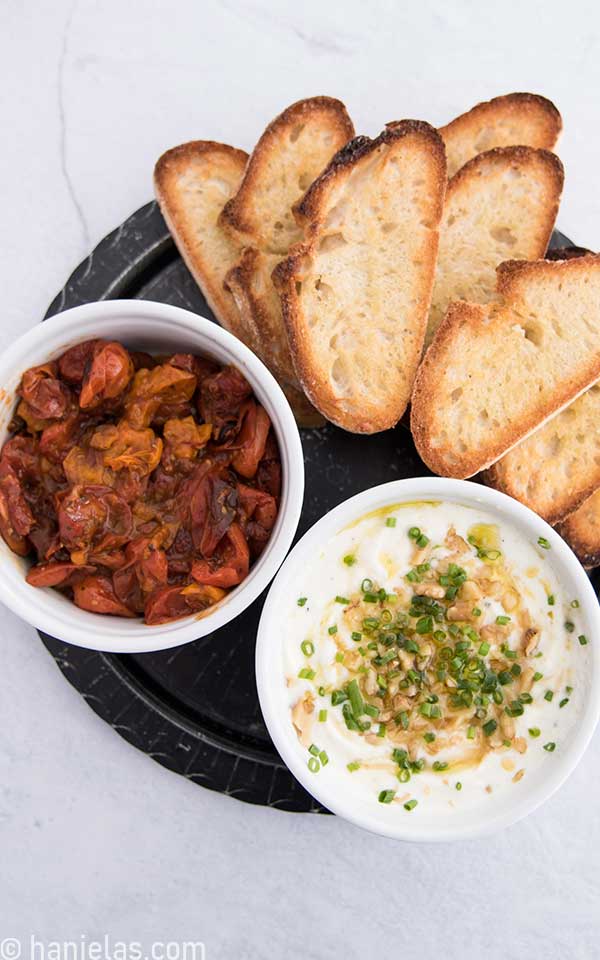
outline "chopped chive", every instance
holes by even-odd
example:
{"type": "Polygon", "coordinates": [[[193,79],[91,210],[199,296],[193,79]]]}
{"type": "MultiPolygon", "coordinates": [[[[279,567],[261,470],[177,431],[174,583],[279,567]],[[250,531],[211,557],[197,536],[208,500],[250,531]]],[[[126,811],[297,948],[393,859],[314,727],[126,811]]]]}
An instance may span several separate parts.
{"type": "Polygon", "coordinates": [[[319,711],[318,718],[319,722],[326,722],[328,713],[327,709],[322,709],[319,711]]]}
{"type": "Polygon", "coordinates": [[[336,653],[335,657],[335,661],[339,663],[343,663],[344,661],[344,653],[340,651],[336,653]]]}
{"type": "Polygon", "coordinates": [[[301,644],[301,650],[304,655],[308,657],[313,655],[315,651],[314,644],[309,640],[304,640],[301,644]]]}
{"type": "Polygon", "coordinates": [[[474,739],[475,737],[476,731],[474,726],[469,726],[467,729],[467,734],[466,732],[467,739],[474,739]]]}
{"type": "Polygon", "coordinates": [[[580,605],[578,599],[575,599],[571,601],[570,605],[571,607],[576,609],[579,608],[580,605]]]}
{"type": "Polygon", "coordinates": [[[461,791],[462,789],[462,783],[459,781],[457,781],[455,785],[455,789],[458,791],[461,791]]]}
{"type": "Polygon", "coordinates": [[[355,718],[359,718],[364,712],[364,702],[356,679],[353,679],[348,685],[348,694],[351,708],[355,718]]]}
{"type": "Polygon", "coordinates": [[[537,682],[538,681],[542,679],[543,679],[543,675],[540,671],[536,671],[533,676],[533,681],[537,682]]]}
{"type": "Polygon", "coordinates": [[[338,595],[335,598],[335,602],[339,604],[345,605],[349,605],[350,601],[346,598],[342,596],[338,595]]]}
{"type": "Polygon", "coordinates": [[[404,803],[404,809],[410,812],[411,811],[418,805],[418,801],[414,798],[404,803]]]}
{"type": "Polygon", "coordinates": [[[297,604],[299,607],[303,607],[307,602],[307,597],[302,597],[297,600],[297,604]]]}
{"type": "Polygon", "coordinates": [[[364,705],[364,713],[372,718],[376,718],[380,712],[377,706],[366,703],[364,705]]]}
{"type": "Polygon", "coordinates": [[[484,656],[488,654],[490,649],[490,644],[487,642],[482,642],[478,650],[478,654],[481,656],[484,656]]]}
{"type": "Polygon", "coordinates": [[[568,695],[572,694],[574,688],[571,686],[567,686],[565,687],[565,691],[568,695]]]}
{"type": "Polygon", "coordinates": [[[563,698],[559,703],[559,708],[563,708],[565,706],[569,703],[569,698],[567,697],[565,698],[563,698]]]}
{"type": "Polygon", "coordinates": [[[477,617],[481,616],[482,612],[480,608],[476,607],[472,609],[472,616],[477,617]]]}
{"type": "Polygon", "coordinates": [[[323,768],[329,762],[329,758],[326,752],[322,750],[319,754],[319,759],[323,768]]]}
{"type": "Polygon", "coordinates": [[[395,790],[382,790],[378,796],[378,801],[381,803],[388,804],[392,802],[396,794],[395,790]]]}
{"type": "Polygon", "coordinates": [[[386,728],[385,724],[381,723],[378,728],[377,733],[377,737],[382,738],[384,738],[386,733],[386,728]]]}
{"type": "Polygon", "coordinates": [[[389,527],[396,527],[397,521],[398,520],[394,517],[388,517],[386,520],[386,526],[389,527]]]}
{"type": "Polygon", "coordinates": [[[550,549],[550,545],[549,541],[545,538],[541,536],[540,536],[537,541],[538,545],[542,547],[544,549],[550,549]]]}
{"type": "Polygon", "coordinates": [[[407,711],[401,711],[398,716],[402,727],[405,731],[409,726],[409,717],[407,711]]]}
{"type": "Polygon", "coordinates": [[[528,729],[528,731],[529,735],[533,738],[537,738],[541,735],[541,731],[539,727],[532,727],[528,729]]]}
{"type": "Polygon", "coordinates": [[[318,756],[320,752],[320,748],[314,744],[314,743],[309,746],[308,750],[310,754],[314,756],[318,756]]]}
{"type": "Polygon", "coordinates": [[[575,630],[575,625],[571,622],[570,621],[566,621],[564,625],[564,626],[567,631],[567,632],[571,633],[575,630]]]}
{"type": "Polygon", "coordinates": [[[432,764],[432,769],[437,772],[442,772],[448,768],[448,762],[436,761],[432,764]]]}
{"type": "Polygon", "coordinates": [[[544,699],[549,702],[553,701],[554,692],[548,689],[544,695],[544,699]]]}
{"type": "Polygon", "coordinates": [[[298,673],[298,678],[310,680],[313,680],[316,674],[315,670],[306,667],[301,669],[298,673]]]}
{"type": "Polygon", "coordinates": [[[433,742],[436,738],[435,733],[431,732],[427,732],[423,735],[425,740],[425,741],[429,743],[433,742]]]}
{"type": "Polygon", "coordinates": [[[349,772],[353,772],[359,769],[360,769],[360,765],[358,762],[354,761],[347,764],[347,768],[349,772]]]}
{"type": "Polygon", "coordinates": [[[501,615],[496,617],[496,624],[499,625],[506,625],[511,622],[511,617],[506,615],[501,615]]]}
{"type": "Polygon", "coordinates": [[[416,527],[411,527],[408,532],[408,536],[412,539],[417,540],[420,535],[421,537],[421,532],[420,528],[416,527]]]}
{"type": "Polygon", "coordinates": [[[416,540],[416,545],[421,548],[423,548],[428,545],[430,539],[423,534],[421,534],[416,540]]]}
{"type": "Polygon", "coordinates": [[[319,761],[315,756],[311,756],[308,761],[308,766],[309,770],[313,773],[317,773],[320,769],[320,765],[319,761]]]}
{"type": "Polygon", "coordinates": [[[350,566],[354,565],[356,562],[356,558],[353,554],[348,554],[343,557],[343,561],[345,565],[350,566]]]}
{"type": "Polygon", "coordinates": [[[549,743],[544,744],[543,749],[548,752],[553,752],[556,748],[556,743],[552,742],[547,742],[549,743]]]}
{"type": "Polygon", "coordinates": [[[343,703],[348,700],[348,695],[345,690],[334,690],[331,695],[331,700],[332,706],[336,706],[343,703]]]}
{"type": "Polygon", "coordinates": [[[584,635],[579,635],[578,639],[579,643],[583,646],[587,645],[588,641],[586,636],[584,635]]]}
{"type": "Polygon", "coordinates": [[[338,629],[337,625],[333,625],[328,628],[328,633],[329,635],[333,635],[337,634],[338,630],[338,629]]]}
{"type": "Polygon", "coordinates": [[[318,688],[318,692],[320,696],[325,696],[326,691],[324,686],[319,686],[318,688]]]}
{"type": "Polygon", "coordinates": [[[496,720],[492,718],[482,725],[482,729],[485,735],[488,736],[492,735],[496,730],[498,725],[496,720]]]}
{"type": "Polygon", "coordinates": [[[555,595],[551,594],[547,596],[547,599],[548,605],[552,606],[555,605],[555,595]]]}
{"type": "Polygon", "coordinates": [[[373,587],[373,583],[371,579],[365,578],[361,584],[361,590],[363,593],[367,592],[367,593],[371,591],[373,587]]]}

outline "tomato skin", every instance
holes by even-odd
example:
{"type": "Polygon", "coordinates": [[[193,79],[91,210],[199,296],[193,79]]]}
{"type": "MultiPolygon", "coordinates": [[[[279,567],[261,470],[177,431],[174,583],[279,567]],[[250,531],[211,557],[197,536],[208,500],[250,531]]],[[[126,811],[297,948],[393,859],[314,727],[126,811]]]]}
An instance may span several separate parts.
{"type": "Polygon", "coordinates": [[[237,585],[245,579],[249,572],[250,556],[249,547],[243,532],[239,524],[232,524],[219,545],[215,554],[211,560],[196,560],[192,565],[191,574],[195,581],[202,584],[225,588],[237,585]]]}
{"type": "Polygon", "coordinates": [[[38,564],[30,568],[26,578],[30,585],[38,587],[50,587],[71,585],[78,579],[82,579],[88,574],[95,573],[95,567],[91,565],[83,565],[79,566],[69,562],[51,561],[44,563],[38,564]]]}
{"type": "Polygon", "coordinates": [[[79,400],[79,404],[82,409],[93,409],[98,407],[107,400],[113,400],[123,394],[133,376],[134,371],[132,362],[127,351],[120,343],[114,342],[97,341],[94,347],[90,366],[83,378],[79,400]]]}
{"type": "Polygon", "coordinates": [[[216,587],[194,584],[186,586],[174,586],[162,588],[154,592],[148,600],[145,607],[144,618],[147,625],[157,625],[191,615],[206,610],[220,601],[225,595],[225,591],[216,587]]]}
{"type": "Polygon", "coordinates": [[[73,585],[73,595],[75,604],[82,609],[95,613],[134,618],[137,614],[131,610],[116,597],[111,580],[107,576],[97,575],[89,575],[73,585]]]}

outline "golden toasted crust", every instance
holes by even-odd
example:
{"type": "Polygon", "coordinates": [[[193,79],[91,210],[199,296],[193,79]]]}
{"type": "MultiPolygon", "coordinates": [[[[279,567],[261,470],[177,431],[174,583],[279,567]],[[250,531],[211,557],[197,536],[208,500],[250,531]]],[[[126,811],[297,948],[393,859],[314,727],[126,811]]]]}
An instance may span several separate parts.
{"type": "Polygon", "coordinates": [[[253,349],[257,350],[256,332],[242,320],[231,294],[223,288],[224,277],[237,261],[241,252],[240,244],[224,234],[218,224],[218,218],[224,203],[237,189],[248,159],[247,154],[228,145],[209,141],[192,141],[169,150],[159,158],[154,171],[155,192],[162,213],[180,253],[220,324],[253,349]]]}
{"type": "Polygon", "coordinates": [[[350,432],[375,433],[395,425],[404,413],[421,351],[432,286],[446,178],[443,144],[435,130],[424,122],[407,120],[389,125],[378,138],[357,137],[338,152],[322,175],[313,183],[294,211],[305,230],[305,238],[275,270],[272,278],[280,295],[295,369],[308,397],[327,418],[350,432]],[[404,177],[397,172],[403,164],[404,177]]]}
{"type": "Polygon", "coordinates": [[[466,163],[449,181],[441,226],[437,267],[426,341],[430,342],[450,303],[459,300],[484,304],[496,300],[496,267],[510,255],[517,259],[536,260],[544,256],[553,229],[564,179],[563,167],[559,159],[549,151],[524,146],[498,147],[478,155],[466,163]]]}
{"type": "Polygon", "coordinates": [[[498,291],[504,302],[484,307],[463,302],[451,304],[417,374],[412,398],[411,427],[417,449],[426,464],[438,474],[466,478],[487,467],[570,403],[600,377],[600,255],[567,261],[508,261],[498,267],[498,291]]]}
{"type": "Polygon", "coordinates": [[[553,149],[562,128],[562,120],[559,112],[551,101],[541,96],[528,93],[511,93],[479,104],[439,129],[446,146],[448,169],[448,176],[452,177],[460,167],[477,154],[497,147],[515,145],[525,145],[538,148],[553,149]]]}
{"type": "Polygon", "coordinates": [[[224,207],[221,218],[222,225],[243,240],[245,244],[257,246],[266,252],[286,254],[291,243],[300,239],[290,212],[292,206],[323,169],[330,159],[354,134],[353,125],[342,102],[326,96],[318,96],[298,101],[288,107],[269,124],[252,152],[244,177],[236,194],[224,207]]]}
{"type": "Polygon", "coordinates": [[[555,527],[557,531],[569,545],[583,565],[588,568],[600,565],[600,490],[597,490],[574,512],[555,527]]]}

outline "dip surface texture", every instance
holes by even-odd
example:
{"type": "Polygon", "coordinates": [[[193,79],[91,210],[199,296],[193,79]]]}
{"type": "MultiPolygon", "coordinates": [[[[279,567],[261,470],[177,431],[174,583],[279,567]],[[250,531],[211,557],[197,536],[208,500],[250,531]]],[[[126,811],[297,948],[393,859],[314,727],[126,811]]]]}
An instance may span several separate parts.
{"type": "Polygon", "coordinates": [[[426,501],[389,506],[361,517],[331,538],[301,573],[295,597],[290,595],[281,614],[286,627],[282,648],[285,697],[296,748],[315,777],[330,779],[359,808],[389,820],[410,815],[426,818],[464,815],[482,804],[508,804],[524,780],[539,775],[566,743],[582,705],[587,642],[576,597],[562,595],[547,540],[532,541],[490,512],[453,503],[426,501]]]}

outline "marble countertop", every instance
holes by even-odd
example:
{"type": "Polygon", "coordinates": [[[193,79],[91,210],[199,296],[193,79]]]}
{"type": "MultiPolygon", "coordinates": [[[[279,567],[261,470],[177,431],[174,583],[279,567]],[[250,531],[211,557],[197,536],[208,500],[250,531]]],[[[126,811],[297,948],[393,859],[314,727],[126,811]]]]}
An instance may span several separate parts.
{"type": "MultiPolygon", "coordinates": [[[[298,816],[248,806],[194,786],[146,759],[101,722],[65,681],[31,629],[2,608],[2,731],[0,737],[0,938],[140,940],[204,940],[207,958],[353,958],[393,951],[405,960],[425,960],[441,949],[448,960],[535,958],[586,960],[596,955],[600,928],[598,864],[600,849],[600,736],[565,787],[533,817],[490,839],[451,846],[399,845],[375,838],[333,818],[298,816]]],[[[151,197],[152,164],[164,149],[190,138],[211,138],[250,148],[263,127],[282,107],[303,96],[325,92],[345,99],[358,131],[374,134],[385,121],[413,115],[441,124],[481,99],[512,90],[541,91],[559,105],[566,124],[559,150],[567,171],[559,227],[578,244],[600,247],[600,127],[597,123],[600,82],[600,16],[596,2],[504,2],[502,9],[486,4],[424,0],[417,4],[356,0],[305,3],[226,0],[129,0],[4,0],[0,36],[3,69],[1,177],[3,225],[1,347],[37,321],[72,269],[101,237],[151,197]]]]}

